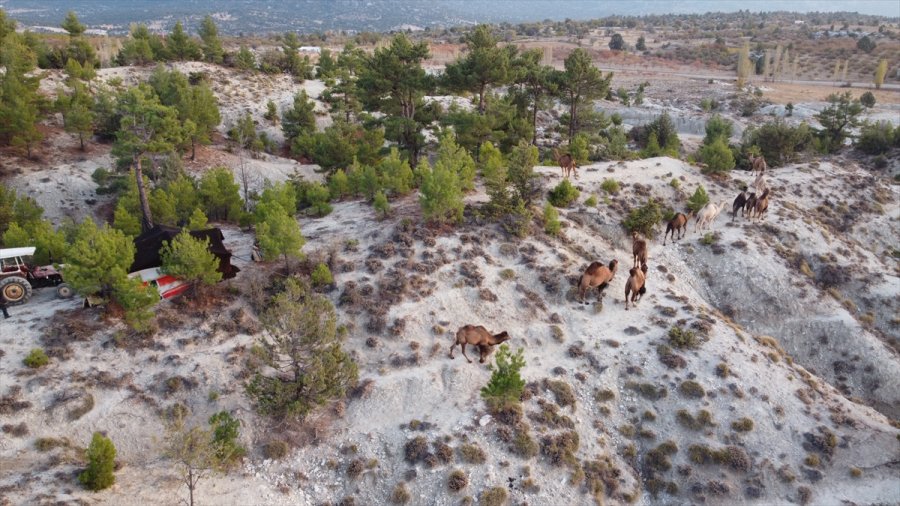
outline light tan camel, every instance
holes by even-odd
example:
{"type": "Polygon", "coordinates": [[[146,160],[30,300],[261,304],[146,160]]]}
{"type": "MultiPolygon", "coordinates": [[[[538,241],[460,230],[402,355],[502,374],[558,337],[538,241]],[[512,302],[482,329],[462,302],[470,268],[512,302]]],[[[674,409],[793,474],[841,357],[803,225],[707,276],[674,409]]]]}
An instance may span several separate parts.
{"type": "Polygon", "coordinates": [[[492,346],[505,342],[511,338],[506,330],[497,334],[491,334],[485,327],[481,326],[465,325],[458,330],[454,344],[451,345],[449,357],[454,359],[453,350],[457,345],[461,345],[462,352],[468,363],[472,362],[466,354],[466,344],[479,347],[480,357],[480,363],[484,363],[486,356],[490,353],[492,346]]]}
{"type": "Polygon", "coordinates": [[[761,219],[762,215],[767,211],[769,201],[770,191],[768,187],[761,196],[757,200],[754,207],[751,211],[751,219],[753,219],[755,214],[755,219],[761,219]]]}
{"type": "Polygon", "coordinates": [[[577,179],[577,167],[574,158],[568,153],[561,155],[556,147],[552,151],[554,159],[559,165],[563,173],[563,178],[568,178],[571,172],[577,179]]]}
{"type": "Polygon", "coordinates": [[[767,167],[767,163],[762,155],[759,156],[749,155],[749,160],[751,164],[752,171],[757,172],[761,174],[766,171],[767,167]]]}
{"type": "Polygon", "coordinates": [[[583,304],[587,290],[598,287],[598,300],[602,300],[604,290],[616,273],[618,261],[614,259],[606,266],[599,262],[595,262],[591,263],[582,276],[579,285],[579,299],[583,304]]]}

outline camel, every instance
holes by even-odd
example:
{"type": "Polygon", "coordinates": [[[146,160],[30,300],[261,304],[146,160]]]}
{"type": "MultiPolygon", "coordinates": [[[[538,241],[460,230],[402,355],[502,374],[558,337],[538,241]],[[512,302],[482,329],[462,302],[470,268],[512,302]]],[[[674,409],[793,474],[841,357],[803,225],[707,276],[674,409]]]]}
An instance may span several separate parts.
{"type": "Polygon", "coordinates": [[[452,360],[454,357],[453,352],[456,345],[461,345],[462,352],[468,363],[472,362],[466,354],[466,344],[479,347],[480,357],[480,363],[484,363],[485,359],[490,352],[493,346],[505,342],[511,338],[506,330],[497,334],[491,334],[485,327],[481,326],[465,325],[458,330],[454,344],[451,346],[449,356],[452,360]]]}
{"type": "Polygon", "coordinates": [[[634,264],[635,268],[641,263],[646,263],[647,257],[647,242],[643,237],[642,239],[636,230],[632,234],[633,241],[632,245],[634,264]]]}
{"type": "Polygon", "coordinates": [[[742,215],[745,216],[744,211],[748,217],[754,208],[756,204],[757,200],[757,194],[753,191],[747,198],[742,215]]]}
{"type": "Polygon", "coordinates": [[[702,230],[710,225],[725,207],[727,201],[722,201],[717,205],[711,202],[710,202],[699,211],[697,215],[695,230],[702,230]]]}
{"type": "Polygon", "coordinates": [[[691,217],[693,217],[693,211],[689,211],[687,215],[683,213],[677,213],[668,223],[665,236],[664,237],[664,247],[666,243],[666,238],[670,232],[672,233],[673,241],[677,241],[678,239],[682,238],[687,229],[687,225],[691,217]],[[676,232],[680,234],[676,237],[676,232]]]}
{"type": "Polygon", "coordinates": [[[761,219],[763,215],[767,210],[769,199],[770,192],[768,187],[763,194],[758,198],[753,209],[751,212],[751,220],[755,215],[756,219],[761,219]]]}
{"type": "Polygon", "coordinates": [[[764,191],[768,188],[766,180],[762,172],[760,172],[755,179],[753,183],[753,186],[756,191],[756,193],[761,195],[764,191]]]}
{"type": "Polygon", "coordinates": [[[630,300],[633,306],[636,306],[637,302],[647,290],[645,285],[648,268],[646,263],[642,263],[641,268],[633,267],[629,272],[630,276],[625,285],[625,309],[628,311],[629,295],[632,295],[630,300]]]}
{"type": "Polygon", "coordinates": [[[561,155],[556,147],[552,151],[554,159],[559,165],[563,173],[563,178],[568,178],[570,173],[574,175],[577,180],[577,167],[574,158],[568,153],[561,155]]]}
{"type": "Polygon", "coordinates": [[[598,300],[602,300],[604,290],[616,273],[618,262],[614,259],[606,266],[599,262],[592,262],[583,274],[579,283],[579,298],[580,302],[585,303],[584,299],[587,290],[596,287],[598,288],[598,300]]]}
{"type": "Polygon", "coordinates": [[[749,155],[749,159],[751,166],[752,171],[757,172],[761,175],[767,169],[767,165],[765,160],[762,155],[759,156],[749,155]]]}
{"type": "Polygon", "coordinates": [[[744,217],[744,207],[747,202],[746,187],[741,192],[735,199],[733,203],[732,210],[732,220],[733,222],[739,209],[744,217]]]}

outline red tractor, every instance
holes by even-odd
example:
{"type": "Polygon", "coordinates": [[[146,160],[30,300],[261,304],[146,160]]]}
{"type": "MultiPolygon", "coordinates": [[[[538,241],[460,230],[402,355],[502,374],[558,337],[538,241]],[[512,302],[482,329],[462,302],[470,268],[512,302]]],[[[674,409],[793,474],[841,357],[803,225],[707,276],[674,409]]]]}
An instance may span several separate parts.
{"type": "Polygon", "coordinates": [[[33,289],[48,287],[55,287],[59,298],[70,298],[73,294],[73,290],[63,280],[61,273],[52,266],[29,266],[22,257],[31,257],[35,251],[35,247],[18,247],[20,248],[0,249],[0,293],[9,305],[22,304],[32,295],[33,289]]]}

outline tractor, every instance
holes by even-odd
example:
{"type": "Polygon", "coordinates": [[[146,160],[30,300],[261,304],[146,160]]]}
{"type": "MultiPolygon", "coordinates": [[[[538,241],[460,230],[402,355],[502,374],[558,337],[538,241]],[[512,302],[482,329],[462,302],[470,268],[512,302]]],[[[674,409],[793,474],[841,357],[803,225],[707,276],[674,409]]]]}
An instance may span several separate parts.
{"type": "Polygon", "coordinates": [[[24,303],[31,297],[33,289],[48,287],[55,287],[57,294],[60,298],[70,298],[74,293],[71,287],[64,282],[61,274],[54,266],[31,266],[22,258],[33,256],[35,251],[35,247],[20,247],[18,248],[0,249],[0,293],[9,305],[15,305],[24,303]]]}

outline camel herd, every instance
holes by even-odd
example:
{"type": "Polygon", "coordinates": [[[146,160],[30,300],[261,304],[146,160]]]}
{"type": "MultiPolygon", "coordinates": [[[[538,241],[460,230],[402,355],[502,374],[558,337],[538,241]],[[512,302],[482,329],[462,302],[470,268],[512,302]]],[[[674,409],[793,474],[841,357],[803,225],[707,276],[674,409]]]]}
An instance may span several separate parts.
{"type": "MultiPolygon", "coordinates": [[[[748,188],[746,184],[734,201],[732,207],[732,222],[740,210],[742,217],[761,219],[767,210],[771,193],[764,176],[767,166],[763,156],[750,156],[752,170],[757,174],[752,186],[755,191],[747,194],[748,188]]],[[[648,271],[648,241],[637,232],[632,232],[632,247],[633,265],[629,272],[629,277],[625,284],[625,309],[629,310],[629,304],[635,307],[647,290],[646,282],[648,271]]],[[[510,339],[509,334],[505,331],[493,335],[483,326],[465,325],[457,331],[455,340],[450,349],[450,359],[454,358],[453,351],[456,346],[460,345],[465,358],[471,363],[465,352],[466,344],[478,347],[480,356],[480,363],[484,362],[494,346],[510,339]]],[[[585,294],[596,287],[598,300],[602,300],[605,290],[615,275],[618,267],[618,260],[614,259],[607,264],[595,261],[590,264],[581,276],[578,287],[578,301],[585,303],[585,294]]],[[[717,203],[709,202],[696,213],[695,231],[706,230],[727,205],[726,200],[717,203]]],[[[678,213],[667,223],[663,246],[671,233],[673,242],[681,239],[687,231],[687,225],[694,214],[692,210],[688,214],[678,213]]],[[[553,149],[553,156],[562,169],[564,178],[568,178],[570,173],[577,178],[575,161],[570,154],[560,155],[557,149],[553,149]]]]}

